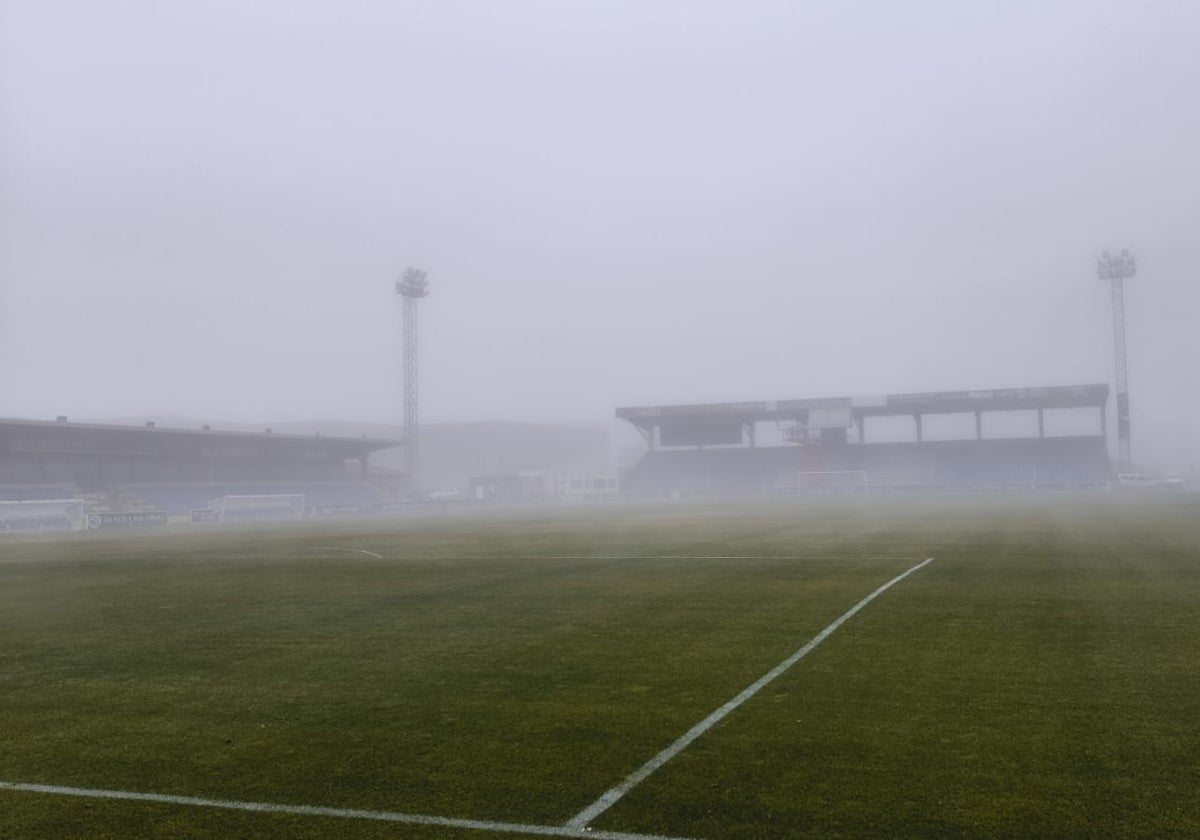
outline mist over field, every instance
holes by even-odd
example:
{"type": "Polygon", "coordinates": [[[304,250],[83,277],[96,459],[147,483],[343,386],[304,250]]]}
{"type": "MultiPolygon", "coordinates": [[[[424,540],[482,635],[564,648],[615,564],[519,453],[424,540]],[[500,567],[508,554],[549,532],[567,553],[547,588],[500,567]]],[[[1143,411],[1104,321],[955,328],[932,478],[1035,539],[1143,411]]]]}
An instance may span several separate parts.
{"type": "Polygon", "coordinates": [[[1195,632],[1200,572],[1200,3],[1189,0],[498,0],[0,0],[0,837],[572,838],[578,840],[877,837],[1200,838],[1200,636],[1195,632]],[[1128,339],[1128,388],[1115,346],[1128,339]]]}
{"type": "Polygon", "coordinates": [[[297,2],[113,3],[7,0],[0,16],[0,416],[48,418],[176,417],[258,425],[328,421],[399,425],[399,308],[390,284],[408,264],[428,268],[432,292],[421,308],[422,415],[430,424],[490,421],[609,424],[615,405],[776,399],[1113,381],[1109,286],[1095,275],[1099,253],[1130,248],[1139,264],[1126,292],[1134,453],[1145,462],[1181,471],[1200,460],[1199,291],[1200,149],[1200,6],[1188,2],[918,3],[747,2],[297,2]]]}

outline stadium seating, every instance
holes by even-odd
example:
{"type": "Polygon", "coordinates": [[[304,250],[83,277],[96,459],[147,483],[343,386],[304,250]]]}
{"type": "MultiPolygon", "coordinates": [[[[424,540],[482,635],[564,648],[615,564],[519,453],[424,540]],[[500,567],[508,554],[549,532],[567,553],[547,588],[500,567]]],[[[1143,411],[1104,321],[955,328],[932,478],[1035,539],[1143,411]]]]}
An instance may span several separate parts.
{"type": "Polygon", "coordinates": [[[652,495],[762,492],[824,486],[848,489],[857,486],[852,482],[812,482],[800,480],[807,476],[863,474],[859,486],[869,490],[911,490],[925,488],[1067,488],[1105,485],[1112,476],[1104,438],[1095,436],[1075,437],[943,441],[822,447],[758,447],[658,450],[647,453],[626,477],[623,486],[629,492],[652,495]]]}
{"type": "Polygon", "coordinates": [[[1059,488],[1101,485],[1110,480],[1111,472],[1104,440],[1093,437],[1055,438],[943,442],[925,445],[935,453],[935,484],[939,486],[960,487],[1026,487],[1059,488]]]}
{"type": "Polygon", "coordinates": [[[780,468],[779,460],[785,449],[757,448],[685,450],[661,450],[647,453],[626,479],[626,488],[639,493],[655,494],[688,493],[740,492],[768,491],[774,485],[780,468]]]}

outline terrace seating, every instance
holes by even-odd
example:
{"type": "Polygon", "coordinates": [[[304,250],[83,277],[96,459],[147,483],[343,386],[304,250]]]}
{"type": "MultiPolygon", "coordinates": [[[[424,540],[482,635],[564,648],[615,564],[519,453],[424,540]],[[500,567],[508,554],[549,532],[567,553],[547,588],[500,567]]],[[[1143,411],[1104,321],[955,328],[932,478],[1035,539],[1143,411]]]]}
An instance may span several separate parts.
{"type": "Polygon", "coordinates": [[[864,472],[864,487],[877,490],[935,488],[1063,488],[1105,485],[1112,474],[1104,437],[1074,437],[944,441],[821,447],[758,447],[658,450],[647,453],[624,480],[626,490],[642,494],[768,492],[772,490],[814,485],[818,487],[851,486],[815,479],[841,472],[864,472]]]}
{"type": "Polygon", "coordinates": [[[799,450],[793,447],[748,447],[699,450],[659,450],[647,453],[626,478],[624,486],[632,492],[652,494],[681,493],[768,492],[778,484],[781,470],[790,464],[794,470],[799,450]]]}
{"type": "Polygon", "coordinates": [[[867,475],[867,485],[869,489],[911,489],[934,486],[936,482],[936,453],[922,444],[884,444],[862,447],[862,467],[867,475]]]}
{"type": "Polygon", "coordinates": [[[902,487],[927,486],[931,487],[990,488],[1079,487],[1103,485],[1109,480],[1111,473],[1104,439],[1099,437],[1063,437],[948,441],[864,446],[864,465],[873,486],[902,487]],[[902,477],[897,471],[905,464],[909,472],[902,477]]]}

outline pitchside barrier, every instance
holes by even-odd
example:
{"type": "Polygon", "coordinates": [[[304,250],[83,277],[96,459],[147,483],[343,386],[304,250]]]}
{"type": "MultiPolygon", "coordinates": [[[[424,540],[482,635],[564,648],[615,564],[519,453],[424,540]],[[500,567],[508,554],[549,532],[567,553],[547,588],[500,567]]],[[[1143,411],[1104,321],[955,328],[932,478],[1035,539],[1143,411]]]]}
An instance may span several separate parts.
{"type": "Polygon", "coordinates": [[[60,499],[56,500],[38,500],[0,501],[0,533],[70,532],[83,530],[85,522],[84,509],[85,502],[81,499],[60,499]]]}
{"type": "Polygon", "coordinates": [[[87,516],[88,530],[154,527],[168,524],[168,514],[163,511],[136,511],[132,512],[112,512],[92,513],[87,516]]]}
{"type": "Polygon", "coordinates": [[[793,492],[861,492],[867,489],[868,484],[866,471],[798,471],[791,474],[792,483],[783,482],[776,486],[778,490],[793,492]]]}

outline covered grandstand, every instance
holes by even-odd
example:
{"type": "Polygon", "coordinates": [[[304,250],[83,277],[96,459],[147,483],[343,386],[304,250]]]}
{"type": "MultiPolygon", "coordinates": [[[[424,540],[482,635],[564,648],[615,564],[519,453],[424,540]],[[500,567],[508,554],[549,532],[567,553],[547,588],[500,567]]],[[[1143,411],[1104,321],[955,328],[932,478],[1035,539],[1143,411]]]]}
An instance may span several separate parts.
{"type": "Polygon", "coordinates": [[[392,501],[385,484],[369,467],[372,453],[402,444],[395,440],[214,430],[208,427],[197,429],[161,428],[151,423],[139,427],[71,422],[61,418],[56,421],[0,420],[0,503],[44,499],[84,499],[89,512],[159,511],[180,519],[210,507],[215,500],[236,496],[303,496],[310,515],[377,511],[392,501]]]}
{"type": "Polygon", "coordinates": [[[1112,478],[1107,449],[1107,384],[900,394],[880,396],[618,408],[615,416],[631,423],[642,435],[650,449],[623,481],[624,490],[642,494],[761,492],[796,492],[810,490],[873,490],[939,488],[1065,488],[1104,485],[1112,478]],[[1014,437],[984,434],[989,415],[1026,414],[1035,432],[1014,437]],[[951,414],[966,424],[967,434],[959,439],[929,439],[926,417],[951,414]],[[909,433],[906,440],[875,440],[874,426],[886,418],[904,418],[909,433]],[[1068,412],[1085,414],[1084,428],[1047,434],[1047,415],[1068,412]],[[773,424],[779,441],[761,446],[762,424],[773,424]]]}

